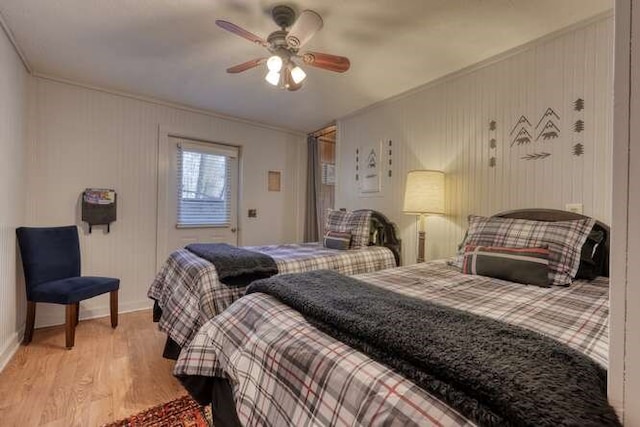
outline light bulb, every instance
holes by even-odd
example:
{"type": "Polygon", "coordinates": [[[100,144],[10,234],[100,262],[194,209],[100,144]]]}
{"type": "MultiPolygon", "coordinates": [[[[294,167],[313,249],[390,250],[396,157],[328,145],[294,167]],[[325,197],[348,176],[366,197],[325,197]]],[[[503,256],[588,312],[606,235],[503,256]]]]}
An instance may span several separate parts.
{"type": "Polygon", "coordinates": [[[291,71],[291,77],[295,84],[299,84],[300,83],[306,78],[306,74],[299,66],[295,66],[291,71]]]}
{"type": "Polygon", "coordinates": [[[267,61],[267,68],[268,68],[270,72],[274,72],[278,73],[281,70],[283,63],[282,59],[279,56],[275,55],[270,57],[267,61]]]}
{"type": "Polygon", "coordinates": [[[279,85],[280,77],[280,73],[275,71],[269,71],[267,75],[265,76],[265,80],[269,83],[275,86],[279,85]]]}

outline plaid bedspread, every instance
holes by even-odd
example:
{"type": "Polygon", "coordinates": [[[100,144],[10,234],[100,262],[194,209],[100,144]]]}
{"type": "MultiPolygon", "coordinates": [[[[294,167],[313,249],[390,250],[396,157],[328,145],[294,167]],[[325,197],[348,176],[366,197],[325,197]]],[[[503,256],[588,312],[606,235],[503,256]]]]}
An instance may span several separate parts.
{"type": "MultiPolygon", "coordinates": [[[[246,296],[231,306],[217,318],[207,322],[181,354],[173,372],[177,375],[215,376],[228,378],[233,386],[238,414],[243,425],[443,425],[468,425],[473,424],[458,413],[408,380],[359,352],[313,328],[300,314],[268,295],[258,293],[246,296]]],[[[591,282],[577,281],[569,287],[540,288],[477,276],[464,275],[442,263],[427,263],[356,276],[364,281],[417,298],[429,300],[521,326],[545,334],[582,352],[606,367],[608,352],[608,278],[599,278],[591,282]]]]}
{"type": "MultiPolygon", "coordinates": [[[[243,295],[246,288],[229,286],[220,282],[213,264],[187,250],[182,249],[173,252],[165,262],[148,291],[147,296],[157,301],[162,311],[158,327],[181,346],[186,344],[204,322],[223,312],[226,308],[243,295]]],[[[317,243],[306,243],[247,247],[243,248],[271,256],[276,262],[279,274],[304,272],[321,269],[330,269],[348,275],[370,272],[395,267],[395,260],[392,252],[385,247],[373,246],[357,250],[342,251],[325,248],[317,243]]]]}

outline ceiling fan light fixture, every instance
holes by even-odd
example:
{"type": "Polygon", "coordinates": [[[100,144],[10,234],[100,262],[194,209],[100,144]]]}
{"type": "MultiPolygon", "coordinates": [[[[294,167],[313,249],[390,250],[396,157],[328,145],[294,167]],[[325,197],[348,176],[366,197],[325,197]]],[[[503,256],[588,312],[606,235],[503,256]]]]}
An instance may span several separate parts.
{"type": "Polygon", "coordinates": [[[281,57],[277,55],[272,55],[274,56],[269,57],[267,61],[267,67],[270,72],[280,73],[278,72],[280,72],[282,68],[283,62],[281,57]]]}
{"type": "Polygon", "coordinates": [[[295,10],[289,5],[275,5],[272,9],[272,18],[280,29],[270,33],[266,40],[233,23],[222,20],[216,20],[217,26],[231,33],[260,45],[269,51],[269,57],[258,58],[227,68],[227,73],[240,73],[266,63],[267,73],[264,79],[271,85],[291,91],[296,91],[302,88],[303,82],[306,78],[306,72],[295,63],[303,61],[304,65],[339,73],[347,71],[350,67],[350,60],[346,57],[319,52],[301,51],[302,47],[323,27],[323,20],[319,14],[311,10],[305,10],[298,15],[297,20],[295,10]]]}
{"type": "Polygon", "coordinates": [[[291,69],[291,77],[295,84],[300,84],[306,77],[306,73],[299,66],[295,66],[295,67],[291,69]]]}
{"type": "Polygon", "coordinates": [[[269,71],[265,77],[265,80],[269,83],[274,86],[278,86],[280,81],[280,73],[276,71],[269,71]]]}

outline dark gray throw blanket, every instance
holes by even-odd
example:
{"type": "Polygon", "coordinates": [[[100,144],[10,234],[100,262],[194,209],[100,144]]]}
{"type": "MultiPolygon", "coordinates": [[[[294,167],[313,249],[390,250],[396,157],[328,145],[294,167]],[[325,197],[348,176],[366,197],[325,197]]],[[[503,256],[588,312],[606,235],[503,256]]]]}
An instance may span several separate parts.
{"type": "Polygon", "coordinates": [[[255,282],[248,287],[247,293],[262,292],[273,296],[301,313],[315,327],[357,349],[406,376],[428,392],[441,399],[471,420],[485,426],[620,426],[615,413],[608,403],[606,393],[606,371],[586,356],[554,340],[523,328],[455,309],[401,295],[330,271],[320,270],[306,273],[282,275],[255,282]]]}
{"type": "Polygon", "coordinates": [[[186,249],[197,255],[209,261],[215,266],[219,280],[223,283],[230,286],[246,286],[255,280],[267,278],[278,273],[278,268],[274,260],[269,256],[264,254],[243,249],[224,243],[197,243],[187,245],[186,249]]]}

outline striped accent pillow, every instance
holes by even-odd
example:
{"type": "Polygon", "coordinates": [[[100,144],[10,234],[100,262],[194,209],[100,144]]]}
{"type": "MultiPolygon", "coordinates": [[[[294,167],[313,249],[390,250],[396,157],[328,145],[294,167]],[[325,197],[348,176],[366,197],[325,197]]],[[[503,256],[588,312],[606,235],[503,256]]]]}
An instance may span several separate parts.
{"type": "Polygon", "coordinates": [[[323,239],[323,246],[330,249],[344,250],[348,250],[350,248],[352,237],[351,233],[347,232],[327,231],[323,239]]]}
{"type": "Polygon", "coordinates": [[[369,246],[370,234],[371,210],[355,212],[345,211],[339,211],[328,209],[325,218],[325,235],[327,231],[347,232],[351,233],[351,249],[357,249],[369,246]]]}
{"type": "MultiPolygon", "coordinates": [[[[570,285],[579,268],[581,251],[584,244],[595,222],[592,218],[579,220],[550,222],[496,217],[485,217],[470,215],[467,234],[461,248],[467,245],[480,246],[523,248],[539,247],[547,245],[549,250],[549,277],[553,285],[565,286],[570,285]]],[[[458,268],[462,268],[464,250],[462,250],[454,263],[458,268]]]]}
{"type": "Polygon", "coordinates": [[[464,250],[462,273],[469,274],[487,276],[518,283],[536,285],[544,287],[550,287],[549,268],[549,250],[547,246],[530,248],[494,247],[490,247],[467,245],[464,250]]]}

